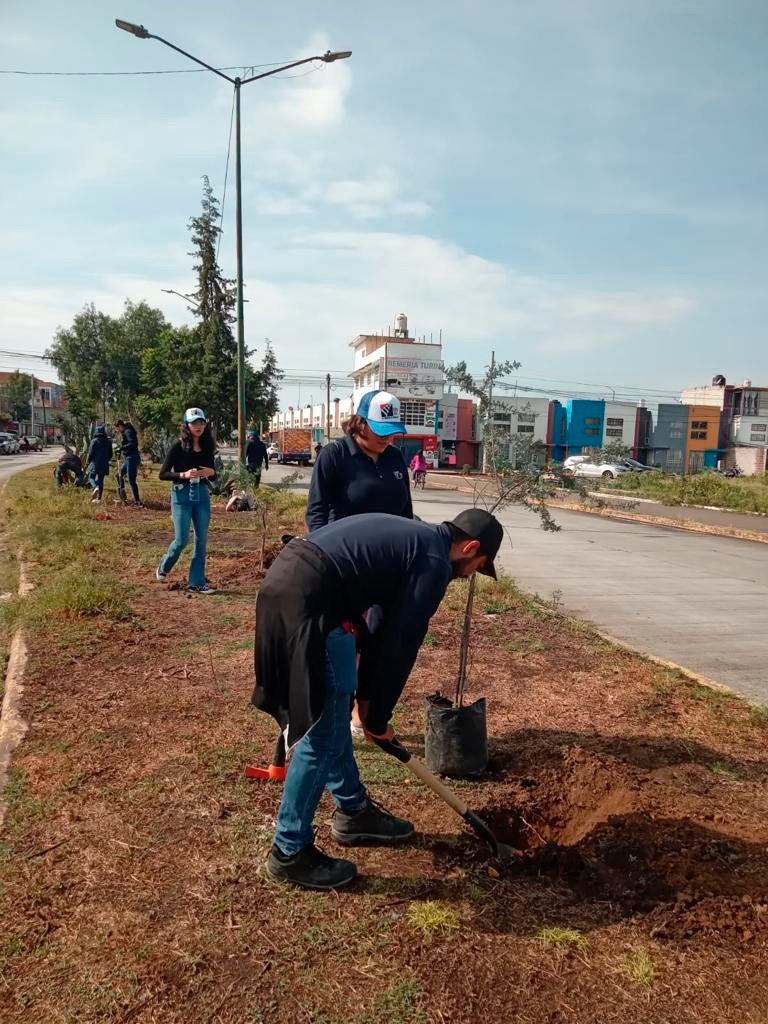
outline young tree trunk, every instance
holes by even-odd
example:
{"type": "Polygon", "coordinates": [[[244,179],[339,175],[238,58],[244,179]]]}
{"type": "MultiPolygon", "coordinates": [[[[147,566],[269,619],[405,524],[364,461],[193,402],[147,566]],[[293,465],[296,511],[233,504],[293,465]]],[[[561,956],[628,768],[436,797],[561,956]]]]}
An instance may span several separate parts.
{"type": "Polygon", "coordinates": [[[466,681],[469,651],[471,636],[472,613],[476,581],[476,574],[470,577],[460,645],[459,667],[456,691],[455,704],[459,707],[463,707],[463,698],[466,681]]]}

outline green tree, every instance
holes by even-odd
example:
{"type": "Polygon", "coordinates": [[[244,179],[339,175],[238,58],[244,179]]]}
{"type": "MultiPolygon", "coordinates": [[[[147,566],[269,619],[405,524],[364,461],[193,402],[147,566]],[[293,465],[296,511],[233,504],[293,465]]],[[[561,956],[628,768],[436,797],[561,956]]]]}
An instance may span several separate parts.
{"type": "Polygon", "coordinates": [[[32,381],[31,376],[17,371],[10,373],[6,382],[0,390],[5,408],[10,419],[16,421],[28,421],[30,417],[30,404],[32,381]]]}
{"type": "Polygon", "coordinates": [[[246,388],[246,408],[248,421],[255,426],[262,425],[265,429],[270,420],[279,410],[279,385],[284,373],[279,369],[276,356],[270,340],[267,337],[260,369],[254,371],[250,366],[247,367],[246,388]]]}
{"type": "Polygon", "coordinates": [[[187,383],[188,405],[196,404],[204,408],[218,436],[228,436],[237,421],[237,345],[231,326],[235,320],[236,289],[232,280],[223,276],[216,257],[217,240],[220,234],[218,202],[206,175],[203,179],[202,213],[189,221],[197,281],[197,287],[190,297],[194,303],[193,311],[199,322],[190,339],[194,354],[187,383]]]}
{"type": "Polygon", "coordinates": [[[494,406],[492,394],[493,386],[499,379],[520,368],[521,364],[516,361],[502,361],[486,368],[484,376],[476,377],[468,371],[466,362],[462,361],[446,369],[446,378],[460,389],[477,399],[478,407],[478,422],[482,425],[483,453],[484,470],[495,474],[497,458],[497,442],[494,436],[493,418],[491,413],[494,406]]]}

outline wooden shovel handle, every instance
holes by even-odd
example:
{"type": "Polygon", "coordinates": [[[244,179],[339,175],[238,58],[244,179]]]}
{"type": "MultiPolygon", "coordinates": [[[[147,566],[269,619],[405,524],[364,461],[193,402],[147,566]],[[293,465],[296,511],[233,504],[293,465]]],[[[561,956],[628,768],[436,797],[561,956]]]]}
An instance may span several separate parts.
{"type": "Polygon", "coordinates": [[[396,739],[392,741],[380,740],[375,739],[376,744],[382,749],[407,765],[413,774],[462,817],[468,813],[468,808],[453,791],[448,788],[405,748],[396,739]]]}

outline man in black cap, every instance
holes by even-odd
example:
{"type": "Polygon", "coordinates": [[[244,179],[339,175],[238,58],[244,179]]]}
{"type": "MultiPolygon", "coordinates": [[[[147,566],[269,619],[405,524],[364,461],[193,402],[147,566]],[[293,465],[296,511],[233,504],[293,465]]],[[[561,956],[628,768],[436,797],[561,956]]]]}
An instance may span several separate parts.
{"type": "Polygon", "coordinates": [[[336,806],[331,835],[341,845],[403,842],[413,834],[413,824],[390,814],[369,798],[359,778],[349,727],[351,698],[355,694],[368,737],[393,739],[390,717],[411,671],[430,621],[452,579],[471,576],[476,570],[496,579],[494,561],[503,537],[502,525],[485,510],[471,509],[438,526],[385,514],[347,517],[291,542],[273,563],[261,587],[257,603],[255,657],[256,685],[251,703],[276,718],[292,750],[273,845],[264,870],[269,878],[313,889],[338,889],[352,882],[357,872],[352,862],[327,856],[314,847],[312,822],[323,791],[327,786],[336,806]],[[357,666],[355,632],[365,629],[362,614],[376,604],[382,612],[362,646],[357,666]]]}

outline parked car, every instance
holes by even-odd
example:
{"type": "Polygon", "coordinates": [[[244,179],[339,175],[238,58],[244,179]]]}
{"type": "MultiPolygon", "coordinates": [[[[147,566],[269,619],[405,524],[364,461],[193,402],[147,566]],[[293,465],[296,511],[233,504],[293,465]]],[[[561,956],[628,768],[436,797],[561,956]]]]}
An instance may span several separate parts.
{"type": "Polygon", "coordinates": [[[23,436],[20,440],[20,447],[22,451],[43,451],[43,443],[39,437],[31,435],[23,436]]]}
{"type": "Polygon", "coordinates": [[[594,463],[587,461],[583,461],[576,464],[572,470],[574,476],[579,477],[613,479],[630,471],[627,467],[614,463],[594,463]]]}
{"type": "Polygon", "coordinates": [[[19,442],[16,435],[7,432],[0,432],[0,454],[5,454],[7,455],[19,453],[19,442]]]}
{"type": "Polygon", "coordinates": [[[659,467],[649,466],[642,463],[635,459],[626,456],[621,463],[624,466],[630,471],[643,472],[660,472],[659,467]]]}
{"type": "Polygon", "coordinates": [[[270,461],[275,459],[279,459],[280,455],[280,451],[279,447],[275,442],[271,442],[271,443],[267,445],[267,456],[270,461]]]}
{"type": "Polygon", "coordinates": [[[630,471],[626,465],[610,462],[595,463],[590,456],[580,455],[576,455],[566,458],[563,464],[563,474],[583,477],[612,479],[630,471]]]}

